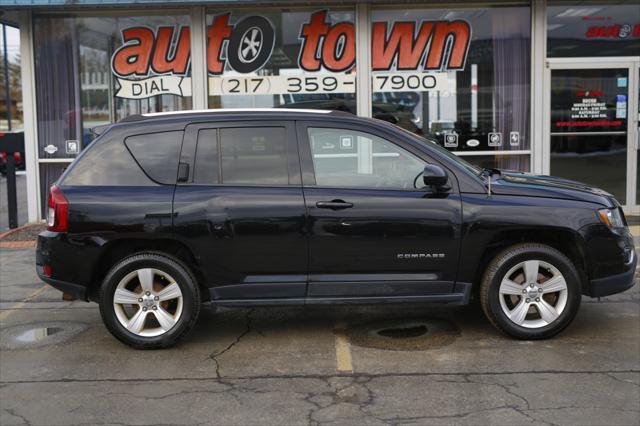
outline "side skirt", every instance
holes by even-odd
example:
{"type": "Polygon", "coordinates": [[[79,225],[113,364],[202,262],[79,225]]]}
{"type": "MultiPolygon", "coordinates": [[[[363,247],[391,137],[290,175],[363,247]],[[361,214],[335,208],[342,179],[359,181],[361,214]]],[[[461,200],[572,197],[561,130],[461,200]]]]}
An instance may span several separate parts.
{"type": "Polygon", "coordinates": [[[468,305],[470,297],[472,284],[468,283],[457,283],[455,286],[456,293],[438,294],[414,296],[387,296],[365,297],[318,297],[296,298],[275,298],[231,299],[218,299],[212,300],[212,304],[219,306],[304,306],[322,305],[351,304],[373,304],[406,303],[445,304],[451,306],[468,305]]]}

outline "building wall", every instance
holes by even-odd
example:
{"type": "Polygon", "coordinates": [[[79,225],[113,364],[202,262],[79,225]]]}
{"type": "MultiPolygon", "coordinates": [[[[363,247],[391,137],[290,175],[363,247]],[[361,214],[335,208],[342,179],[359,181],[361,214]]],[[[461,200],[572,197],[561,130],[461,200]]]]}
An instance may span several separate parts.
{"type": "MultiPolygon", "coordinates": [[[[431,139],[480,166],[553,173],[588,181],[586,154],[610,164],[602,173],[614,178],[594,182],[616,194],[625,204],[634,205],[636,162],[629,140],[638,129],[636,112],[621,120],[615,131],[627,132],[614,138],[601,134],[599,143],[582,143],[583,136],[551,135],[571,128],[541,130],[540,119],[556,123],[554,114],[571,109],[580,99],[546,99],[551,89],[576,91],[566,85],[587,83],[569,72],[564,80],[546,66],[556,58],[614,54],[635,64],[639,38],[635,38],[635,5],[631,3],[608,7],[575,7],[568,3],[507,2],[453,4],[360,4],[320,7],[193,7],[181,9],[157,9],[152,13],[130,9],[112,9],[108,12],[35,10],[24,17],[33,28],[29,35],[36,106],[32,114],[37,135],[37,179],[41,198],[34,214],[42,214],[47,188],[78,153],[91,144],[93,127],[118,121],[131,114],[202,108],[273,107],[336,109],[386,120],[431,139]],[[627,160],[623,172],[615,167],[620,160],[611,151],[619,152],[627,160]],[[621,26],[617,22],[629,22],[631,30],[627,37],[620,37],[621,26]],[[545,102],[557,106],[556,110],[545,110],[545,102]]],[[[634,71],[621,69],[609,76],[595,76],[593,81],[627,79],[626,108],[637,107],[637,63],[634,71]]],[[[622,114],[619,104],[604,109],[602,114],[622,114]]],[[[340,154],[341,146],[325,146],[325,154],[340,154]]],[[[620,96],[621,87],[614,87],[602,96],[620,96]]],[[[603,131],[579,123],[580,130],[603,131]]],[[[609,106],[611,100],[595,99],[609,106]]]]}

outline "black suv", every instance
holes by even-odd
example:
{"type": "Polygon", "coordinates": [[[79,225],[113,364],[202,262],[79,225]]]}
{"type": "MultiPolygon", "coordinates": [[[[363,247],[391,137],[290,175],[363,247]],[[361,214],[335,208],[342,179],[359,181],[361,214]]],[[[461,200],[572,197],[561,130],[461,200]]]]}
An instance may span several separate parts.
{"type": "Polygon", "coordinates": [[[272,110],[225,110],[133,116],[107,128],[77,159],[50,190],[48,205],[48,230],[39,235],[36,272],[46,282],[73,297],[98,302],[104,323],[115,337],[136,348],[167,347],[186,334],[196,322],[202,301],[218,306],[266,306],[365,303],[418,302],[458,305],[477,299],[492,324],[515,338],[538,339],[553,336],[569,324],[579,308],[582,294],[595,297],[621,292],[633,285],[636,258],[633,241],[620,206],[611,195],[580,183],[543,176],[476,168],[433,143],[386,122],[335,112],[276,109],[272,110]]]}

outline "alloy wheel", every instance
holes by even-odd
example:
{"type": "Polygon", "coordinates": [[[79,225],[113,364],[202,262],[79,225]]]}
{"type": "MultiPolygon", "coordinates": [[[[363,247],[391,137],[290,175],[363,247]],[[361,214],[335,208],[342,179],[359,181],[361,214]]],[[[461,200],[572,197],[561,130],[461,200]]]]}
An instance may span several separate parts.
{"type": "Polygon", "coordinates": [[[173,328],[180,318],[183,308],[183,295],[179,285],[170,275],[160,270],[152,268],[142,268],[129,273],[119,281],[113,296],[113,307],[119,322],[128,331],[138,336],[147,337],[154,337],[164,334],[173,328]]]}
{"type": "Polygon", "coordinates": [[[557,268],[549,263],[539,260],[528,260],[519,263],[510,269],[502,279],[499,289],[499,300],[503,313],[515,324],[522,327],[534,329],[544,327],[552,323],[558,319],[567,305],[568,289],[564,276],[557,268]]]}

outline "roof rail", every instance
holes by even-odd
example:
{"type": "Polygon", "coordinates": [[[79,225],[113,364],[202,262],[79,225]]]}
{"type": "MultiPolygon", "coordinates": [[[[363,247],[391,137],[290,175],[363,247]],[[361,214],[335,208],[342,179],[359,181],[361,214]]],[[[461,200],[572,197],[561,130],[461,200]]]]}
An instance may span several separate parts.
{"type": "Polygon", "coordinates": [[[99,136],[107,129],[113,125],[110,123],[106,124],[100,125],[94,127],[90,129],[90,133],[94,135],[95,137],[99,136]]]}
{"type": "Polygon", "coordinates": [[[128,116],[120,120],[119,122],[132,122],[144,120],[144,115],[140,114],[135,114],[128,116]]]}
{"type": "Polygon", "coordinates": [[[221,108],[219,109],[195,110],[165,111],[167,112],[135,114],[128,116],[120,120],[119,123],[137,122],[156,117],[189,114],[218,113],[256,112],[257,113],[261,112],[290,113],[310,113],[332,115],[343,115],[352,116],[356,115],[348,111],[338,110],[309,109],[287,108],[221,108]]]}

